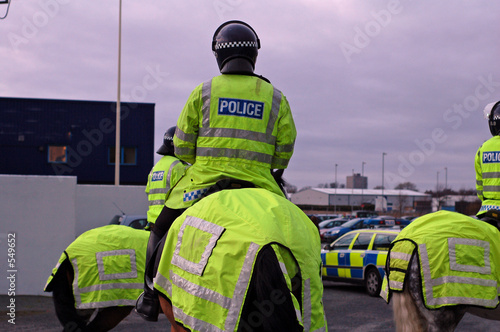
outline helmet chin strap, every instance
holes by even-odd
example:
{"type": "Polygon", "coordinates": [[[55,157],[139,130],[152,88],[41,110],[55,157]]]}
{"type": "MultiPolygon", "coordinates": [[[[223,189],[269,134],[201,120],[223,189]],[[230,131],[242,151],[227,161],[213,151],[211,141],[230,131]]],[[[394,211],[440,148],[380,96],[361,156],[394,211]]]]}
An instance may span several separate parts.
{"type": "Polygon", "coordinates": [[[226,62],[223,66],[220,71],[223,74],[236,74],[249,75],[253,75],[254,70],[253,66],[250,61],[247,60],[243,58],[235,58],[226,62]]]}

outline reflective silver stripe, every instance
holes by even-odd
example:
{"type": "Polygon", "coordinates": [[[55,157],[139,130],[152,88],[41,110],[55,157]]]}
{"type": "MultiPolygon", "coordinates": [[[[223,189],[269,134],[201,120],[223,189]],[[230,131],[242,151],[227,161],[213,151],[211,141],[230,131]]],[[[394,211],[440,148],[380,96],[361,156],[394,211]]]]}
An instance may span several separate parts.
{"type": "Polygon", "coordinates": [[[500,191],[500,186],[483,186],[483,192],[487,192],[490,191],[495,192],[500,191]]]}
{"type": "Polygon", "coordinates": [[[457,303],[475,305],[489,307],[495,307],[497,304],[498,298],[490,300],[468,297],[446,297],[434,298],[433,293],[433,287],[448,283],[471,284],[498,288],[498,283],[494,280],[488,280],[476,278],[451,276],[432,279],[429,263],[429,259],[427,249],[425,244],[420,244],[419,249],[421,265],[424,277],[426,298],[429,305],[453,304],[457,303]]]}
{"type": "MultiPolygon", "coordinates": [[[[304,295],[303,304],[303,321],[304,331],[309,331],[311,328],[312,305],[311,296],[311,286],[310,284],[311,282],[309,278],[305,280],[304,281],[304,288],[303,297],[304,295]]],[[[300,317],[300,315],[296,317],[300,317]]]]}
{"type": "Polygon", "coordinates": [[[487,275],[491,274],[490,253],[490,246],[489,242],[480,240],[473,239],[455,238],[449,238],[448,242],[450,262],[450,268],[453,270],[467,272],[474,272],[487,275]],[[467,265],[459,264],[456,259],[457,258],[456,249],[456,245],[464,245],[480,247],[484,248],[484,260],[483,265],[485,266],[467,265]]]}
{"type": "Polygon", "coordinates": [[[171,263],[188,272],[196,275],[201,276],[214,247],[215,247],[217,241],[225,229],[224,227],[218,225],[193,216],[187,216],[184,221],[178,233],[178,239],[171,263]],[[179,255],[182,243],[182,239],[186,226],[190,226],[205,232],[212,234],[210,239],[202,254],[199,262],[192,262],[179,255]]]}
{"type": "Polygon", "coordinates": [[[121,250],[116,250],[100,252],[96,252],[96,258],[99,274],[99,278],[101,281],[108,280],[127,278],[137,278],[138,274],[137,270],[135,250],[133,249],[119,249],[121,250]],[[131,270],[130,272],[107,274],[104,269],[104,265],[103,258],[110,256],[121,256],[126,255],[130,257],[131,270]]]}
{"type": "MultiPolygon", "coordinates": [[[[318,329],[313,331],[314,332],[326,332],[326,327],[324,326],[318,329]]],[[[325,321],[326,323],[326,318],[325,321]]]]}
{"type": "Polygon", "coordinates": [[[500,178],[500,172],[484,172],[482,173],[482,177],[483,179],[490,178],[500,178]]]}
{"type": "Polygon", "coordinates": [[[73,266],[74,274],[74,278],[72,286],[73,286],[73,290],[76,306],[77,308],[82,305],[81,296],[80,291],[78,286],[79,272],[77,261],[76,257],[75,259],[71,260],[71,262],[73,266]]]}
{"type": "Polygon", "coordinates": [[[286,167],[288,165],[289,161],[288,159],[281,158],[277,158],[273,157],[272,162],[273,165],[281,165],[286,167]]]}
{"type": "Polygon", "coordinates": [[[286,266],[284,262],[279,261],[279,265],[281,270],[283,274],[288,275],[288,270],[287,272],[286,266]]]}
{"type": "Polygon", "coordinates": [[[483,182],[482,180],[476,180],[476,185],[482,186],[483,182]]]}
{"type": "Polygon", "coordinates": [[[277,145],[276,147],[276,151],[279,152],[293,152],[294,146],[294,144],[289,144],[285,145],[277,145]]]}
{"type": "Polygon", "coordinates": [[[258,244],[251,242],[246,255],[244,263],[234,290],[231,307],[229,309],[226,320],[224,331],[234,331],[236,327],[239,317],[245,296],[246,292],[252,272],[252,269],[255,258],[260,247],[258,244]]]}
{"type": "Polygon", "coordinates": [[[202,128],[210,128],[210,112],[211,92],[211,88],[212,80],[210,80],[202,84],[202,128]]]}
{"type": "MultiPolygon", "coordinates": [[[[178,138],[184,141],[194,143],[192,144],[196,143],[196,138],[197,138],[196,134],[190,134],[186,133],[177,127],[175,134],[178,138]]],[[[178,148],[174,146],[175,152],[175,154],[178,154],[178,148]]]]}
{"type": "Polygon", "coordinates": [[[102,308],[116,306],[135,306],[135,305],[137,301],[138,300],[135,299],[131,300],[113,300],[109,301],[93,302],[81,304],[76,306],[76,309],[89,309],[102,308]]]}
{"type": "Polygon", "coordinates": [[[390,254],[390,258],[393,259],[398,259],[402,260],[407,261],[409,262],[412,256],[412,254],[409,254],[401,252],[395,252],[391,251],[390,254]]]}
{"type": "Polygon", "coordinates": [[[165,203],[165,200],[163,199],[161,200],[155,200],[149,201],[149,206],[162,205],[166,204],[165,203]]]}
{"type": "Polygon", "coordinates": [[[483,191],[481,190],[477,190],[477,195],[482,196],[483,196],[483,191]]]}
{"type": "Polygon", "coordinates": [[[224,330],[222,330],[215,326],[209,323],[194,317],[190,316],[186,314],[180,309],[179,308],[174,306],[173,309],[174,317],[179,318],[181,321],[186,323],[185,325],[192,327],[193,329],[197,331],[218,332],[224,332],[224,330]]]}
{"type": "Polygon", "coordinates": [[[189,147],[183,148],[175,147],[175,154],[178,155],[194,155],[195,153],[195,149],[193,148],[187,148],[189,147]]]}
{"type": "Polygon", "coordinates": [[[85,287],[79,289],[80,293],[86,293],[96,291],[102,291],[114,289],[141,289],[145,288],[143,283],[113,283],[111,284],[99,284],[91,286],[85,287]]]}
{"type": "Polygon", "coordinates": [[[236,158],[257,161],[270,164],[274,158],[271,155],[252,151],[235,149],[225,148],[205,148],[197,147],[197,155],[200,156],[218,157],[219,158],[223,157],[232,158],[236,158]]]}
{"type": "Polygon", "coordinates": [[[251,131],[237,129],[227,128],[200,128],[199,137],[216,137],[237,138],[268,143],[269,145],[274,145],[277,137],[271,136],[271,137],[266,133],[262,133],[251,131]]]}
{"type": "Polygon", "coordinates": [[[403,288],[403,284],[404,286],[403,282],[396,281],[392,280],[389,280],[389,287],[392,288],[396,289],[400,289],[402,290],[403,288]]]}
{"type": "Polygon", "coordinates": [[[217,304],[225,309],[229,309],[231,305],[231,299],[217,292],[212,290],[193,283],[186,279],[176,274],[172,271],[170,271],[170,277],[173,284],[180,288],[184,290],[188,293],[196,297],[201,298],[206,300],[217,304]]]}
{"type": "Polygon", "coordinates": [[[151,189],[149,192],[150,196],[152,194],[166,194],[168,192],[168,188],[154,188],[156,189],[151,189]]]}
{"type": "Polygon", "coordinates": [[[162,273],[157,272],[156,276],[154,277],[153,282],[157,284],[163,288],[167,293],[171,298],[172,296],[172,285],[169,279],[168,279],[161,274],[162,273]]]}

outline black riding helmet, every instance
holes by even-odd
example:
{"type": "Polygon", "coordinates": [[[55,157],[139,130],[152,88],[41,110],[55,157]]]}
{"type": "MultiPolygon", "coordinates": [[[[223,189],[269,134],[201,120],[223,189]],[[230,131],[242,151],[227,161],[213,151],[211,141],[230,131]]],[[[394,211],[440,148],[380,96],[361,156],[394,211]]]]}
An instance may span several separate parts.
{"type": "Polygon", "coordinates": [[[162,146],[155,152],[161,155],[169,155],[174,156],[174,148],[173,139],[175,132],[176,128],[175,126],[170,128],[165,132],[163,139],[163,142],[162,146]]]}
{"type": "Polygon", "coordinates": [[[232,59],[241,58],[248,60],[254,69],[260,45],[260,41],[256,33],[251,26],[244,22],[235,20],[234,20],[223,23],[215,32],[212,43],[212,51],[213,51],[217,61],[219,69],[222,70],[225,63],[232,59]]]}
{"type": "Polygon", "coordinates": [[[492,135],[496,136],[500,134],[500,101],[492,103],[491,103],[487,105],[483,111],[484,112],[484,116],[488,121],[489,128],[492,135]]]}

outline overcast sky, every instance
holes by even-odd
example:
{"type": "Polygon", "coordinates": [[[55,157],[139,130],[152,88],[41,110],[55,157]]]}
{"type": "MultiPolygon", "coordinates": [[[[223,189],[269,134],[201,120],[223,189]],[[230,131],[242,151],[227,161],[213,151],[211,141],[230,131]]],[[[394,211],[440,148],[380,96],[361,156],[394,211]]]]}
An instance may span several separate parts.
{"type": "MultiPolygon", "coordinates": [[[[500,99],[499,23],[500,1],[364,1],[284,0],[132,1],[123,0],[122,6],[121,101],[156,103],[155,134],[155,150],[161,144],[163,132],[174,124],[194,86],[220,73],[210,47],[213,33],[222,22],[234,19],[246,21],[256,30],[262,44],[256,66],[256,73],[264,75],[286,95],[292,109],[298,133],[294,154],[285,175],[287,181],[299,188],[335,181],[335,164],[337,164],[337,181],[342,185],[353,171],[368,176],[368,189],[381,185],[383,173],[386,188],[390,189],[402,182],[413,182],[420,191],[435,190],[437,184],[457,190],[475,188],[474,156],[479,146],[490,137],[487,121],[483,119],[482,110],[486,104],[500,99]]],[[[0,96],[9,97],[69,99],[113,101],[117,99],[119,0],[97,1],[55,0],[23,1],[13,0],[6,18],[0,21],[0,96]]],[[[4,15],[8,5],[0,5],[0,16],[4,15]]]]}

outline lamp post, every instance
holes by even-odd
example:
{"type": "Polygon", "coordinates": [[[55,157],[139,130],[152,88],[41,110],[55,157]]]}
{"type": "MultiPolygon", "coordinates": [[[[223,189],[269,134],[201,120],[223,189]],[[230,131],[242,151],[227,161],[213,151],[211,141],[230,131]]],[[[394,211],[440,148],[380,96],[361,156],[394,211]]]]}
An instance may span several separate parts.
{"type": "Polygon", "coordinates": [[[338,184],[337,183],[337,170],[338,164],[335,164],[335,186],[334,203],[334,212],[336,213],[337,209],[336,211],[336,197],[338,184]]]}
{"type": "Polygon", "coordinates": [[[383,152],[382,155],[382,197],[384,194],[384,158],[386,154],[387,156],[387,153],[383,152]]]}
{"type": "Polygon", "coordinates": [[[447,167],[444,167],[445,173],[445,187],[444,189],[446,192],[447,188],[447,167]]]}
{"type": "Polygon", "coordinates": [[[363,203],[364,198],[363,196],[364,192],[363,194],[364,186],[364,165],[367,163],[363,161],[362,164],[362,175],[361,192],[361,206],[363,203]]]}
{"type": "Polygon", "coordinates": [[[385,212],[384,201],[385,200],[384,195],[384,186],[385,188],[384,181],[384,158],[387,153],[383,152],[382,155],[382,208],[383,212],[385,212]]]}
{"type": "Polygon", "coordinates": [[[351,208],[351,213],[353,213],[354,197],[354,169],[352,169],[352,189],[350,202],[351,208]]]}
{"type": "Polygon", "coordinates": [[[115,148],[115,178],[114,183],[117,187],[119,185],[120,173],[120,161],[121,163],[120,154],[120,120],[121,110],[120,106],[121,76],[121,28],[122,6],[122,0],[119,0],[119,24],[118,47],[118,73],[117,94],[116,117],[116,125],[115,148]]]}

